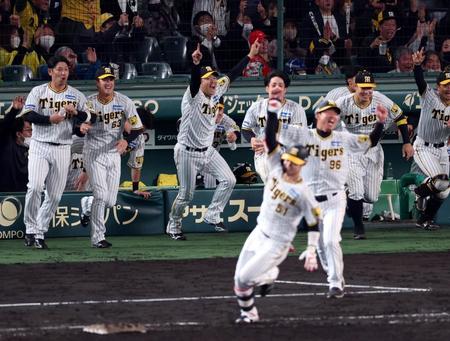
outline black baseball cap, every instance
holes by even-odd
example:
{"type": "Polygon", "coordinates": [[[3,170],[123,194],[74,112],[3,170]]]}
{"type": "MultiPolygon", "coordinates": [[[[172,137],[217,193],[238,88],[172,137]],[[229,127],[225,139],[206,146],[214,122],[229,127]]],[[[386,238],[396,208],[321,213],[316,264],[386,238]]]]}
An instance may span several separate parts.
{"type": "Polygon", "coordinates": [[[219,77],[219,73],[213,67],[209,66],[202,66],[200,70],[200,77],[204,79],[205,79],[213,75],[214,76],[219,77]]]}
{"type": "Polygon", "coordinates": [[[96,76],[95,74],[96,79],[104,79],[110,77],[114,78],[115,79],[114,71],[112,67],[108,66],[101,66],[96,72],[96,76]]]}
{"type": "Polygon", "coordinates": [[[358,87],[362,87],[366,88],[370,87],[373,88],[377,87],[372,73],[366,70],[362,71],[358,72],[355,77],[355,82],[358,87]]]}
{"type": "Polygon", "coordinates": [[[336,104],[334,101],[328,100],[322,100],[322,102],[320,102],[315,111],[315,113],[320,113],[325,111],[329,109],[331,109],[335,110],[338,115],[342,112],[341,111],[339,107],[338,108],[336,104]]]}
{"type": "Polygon", "coordinates": [[[309,155],[309,151],[308,148],[307,148],[302,145],[295,145],[290,147],[282,154],[281,159],[290,161],[295,164],[298,165],[303,165],[306,163],[306,159],[309,155]]]}
{"type": "Polygon", "coordinates": [[[447,70],[440,73],[437,78],[437,83],[440,85],[445,85],[449,83],[450,83],[450,70],[447,71],[447,70]]]}
{"type": "Polygon", "coordinates": [[[391,19],[395,19],[396,21],[396,16],[394,11],[392,10],[387,10],[380,12],[377,17],[377,20],[380,25],[383,21],[391,19]]]}

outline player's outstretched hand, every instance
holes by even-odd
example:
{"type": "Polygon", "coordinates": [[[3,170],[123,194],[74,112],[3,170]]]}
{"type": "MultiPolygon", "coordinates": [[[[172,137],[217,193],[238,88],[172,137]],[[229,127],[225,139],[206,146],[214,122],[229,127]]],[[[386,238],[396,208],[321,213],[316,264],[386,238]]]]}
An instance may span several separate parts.
{"type": "Polygon", "coordinates": [[[236,142],[237,138],[237,135],[233,132],[228,132],[226,137],[227,141],[227,142],[231,143],[236,142]]]}
{"type": "Polygon", "coordinates": [[[419,51],[414,52],[412,55],[413,63],[416,65],[421,65],[425,59],[425,54],[423,46],[419,51]]]}
{"type": "Polygon", "coordinates": [[[61,115],[58,111],[58,113],[53,113],[55,114],[50,115],[49,119],[50,123],[54,124],[58,124],[63,121],[65,120],[65,115],[61,115]]]}
{"type": "Polygon", "coordinates": [[[383,105],[379,104],[376,109],[376,115],[378,119],[379,122],[384,123],[385,123],[388,116],[388,111],[383,105]]]}
{"type": "Polygon", "coordinates": [[[260,48],[261,46],[261,42],[260,44],[259,39],[260,38],[256,39],[254,43],[251,45],[250,50],[248,56],[250,58],[254,58],[257,54],[258,56],[260,48]]]}
{"type": "Polygon", "coordinates": [[[405,143],[407,144],[403,144],[402,149],[402,156],[407,160],[409,160],[412,156],[413,158],[414,153],[414,149],[411,143],[405,143]]]}
{"type": "Polygon", "coordinates": [[[145,199],[149,199],[151,197],[151,193],[146,191],[143,191],[137,190],[133,192],[135,194],[139,196],[141,196],[145,199]]]}
{"type": "Polygon", "coordinates": [[[65,105],[64,108],[66,113],[69,118],[77,115],[78,113],[76,109],[72,103],[65,105]]]}
{"type": "Polygon", "coordinates": [[[87,133],[92,126],[91,125],[91,124],[83,122],[80,126],[80,131],[83,135],[87,133]]]}
{"type": "Polygon", "coordinates": [[[264,143],[261,139],[253,138],[255,137],[251,138],[251,147],[256,154],[261,154],[265,152],[265,147],[264,143]]]}
{"type": "Polygon", "coordinates": [[[128,145],[127,141],[123,139],[120,139],[116,144],[116,150],[117,150],[119,154],[123,154],[126,150],[128,145]]]}
{"type": "Polygon", "coordinates": [[[302,252],[299,258],[300,261],[305,260],[305,262],[304,267],[306,271],[312,272],[317,270],[318,268],[318,264],[317,260],[315,247],[309,246],[308,246],[306,250],[302,252]]]}
{"type": "Polygon", "coordinates": [[[12,104],[13,108],[17,110],[21,110],[23,107],[25,102],[25,98],[22,96],[16,96],[13,100],[12,104]]]}
{"type": "Polygon", "coordinates": [[[88,176],[86,172],[82,172],[80,176],[77,179],[75,183],[76,192],[77,191],[84,191],[85,189],[86,184],[88,180],[88,176]]]}
{"type": "Polygon", "coordinates": [[[200,50],[200,43],[197,44],[197,48],[192,54],[192,59],[194,64],[197,65],[199,64],[202,59],[203,56],[200,50]]]}

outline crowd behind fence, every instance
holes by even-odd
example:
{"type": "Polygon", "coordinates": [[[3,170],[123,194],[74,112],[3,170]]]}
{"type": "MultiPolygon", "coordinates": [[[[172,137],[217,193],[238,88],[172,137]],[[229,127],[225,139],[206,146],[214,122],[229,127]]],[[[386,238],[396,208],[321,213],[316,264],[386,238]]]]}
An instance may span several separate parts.
{"type": "Polygon", "coordinates": [[[3,80],[47,79],[48,75],[45,63],[54,54],[64,55],[71,63],[71,79],[92,79],[99,65],[111,63],[116,64],[121,78],[130,79],[143,75],[164,78],[189,73],[190,57],[193,50],[200,44],[204,63],[226,72],[249,51],[249,44],[258,39],[261,43],[260,54],[252,59],[243,73],[244,77],[263,76],[277,66],[277,46],[279,39],[283,40],[283,63],[285,71],[291,74],[340,74],[349,65],[360,65],[373,72],[411,72],[413,67],[411,53],[423,48],[428,52],[424,67],[425,71],[442,71],[450,62],[450,25],[448,0],[360,0],[285,0],[283,11],[278,7],[278,0],[116,0],[1,0],[0,5],[0,64],[3,80]],[[277,23],[283,12],[283,27],[281,35],[277,34],[277,23]]]}

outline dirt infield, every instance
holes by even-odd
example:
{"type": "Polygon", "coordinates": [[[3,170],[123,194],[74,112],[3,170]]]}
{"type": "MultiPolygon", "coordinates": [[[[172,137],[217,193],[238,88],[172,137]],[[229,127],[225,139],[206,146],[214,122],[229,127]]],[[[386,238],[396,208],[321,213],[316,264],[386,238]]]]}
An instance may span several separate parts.
{"type": "Polygon", "coordinates": [[[19,265],[0,266],[2,294],[0,298],[0,340],[105,340],[105,336],[83,333],[83,326],[99,323],[142,323],[147,330],[146,334],[131,333],[110,335],[109,340],[299,340],[450,340],[450,252],[444,253],[355,255],[345,256],[346,295],[343,299],[330,301],[325,298],[325,274],[321,271],[311,274],[305,272],[295,257],[289,257],[281,267],[280,281],[270,296],[256,299],[262,321],[253,325],[237,326],[232,323],[238,312],[232,291],[232,278],[236,259],[212,259],[206,260],[94,263],[19,265]]]}

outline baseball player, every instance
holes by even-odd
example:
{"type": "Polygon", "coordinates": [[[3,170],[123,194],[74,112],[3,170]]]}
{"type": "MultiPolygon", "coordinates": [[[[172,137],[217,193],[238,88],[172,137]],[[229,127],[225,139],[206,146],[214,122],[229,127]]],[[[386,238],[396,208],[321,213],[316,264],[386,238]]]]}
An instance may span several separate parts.
{"type": "MultiPolygon", "coordinates": [[[[129,155],[127,164],[131,171],[132,187],[133,193],[147,199],[151,196],[151,193],[147,191],[139,189],[139,183],[141,176],[141,171],[144,162],[145,142],[145,138],[143,134],[139,134],[136,139],[129,143],[126,151],[129,155]]],[[[85,227],[89,224],[94,196],[85,196],[81,198],[81,210],[80,219],[81,225],[85,227]]],[[[153,119],[150,113],[143,108],[138,108],[137,111],[143,125],[143,130],[153,129],[153,119]]],[[[88,179],[86,172],[78,171],[79,176],[78,180],[80,185],[75,189],[80,191],[83,190],[84,184],[88,179]]],[[[131,124],[127,121],[124,128],[124,136],[127,137],[131,132],[131,124]]],[[[81,163],[83,162],[81,156],[81,163]]]]}
{"type": "Polygon", "coordinates": [[[425,57],[423,49],[413,54],[414,70],[414,75],[420,96],[421,109],[416,138],[414,142],[414,147],[415,151],[414,160],[419,168],[427,177],[423,183],[415,189],[417,196],[417,208],[419,209],[420,215],[417,221],[417,226],[427,230],[434,230],[440,227],[433,221],[440,207],[449,194],[449,160],[447,150],[447,143],[450,133],[450,111],[449,107],[450,101],[450,70],[442,71],[437,78],[437,88],[433,89],[427,84],[424,78],[421,65],[425,57]]]}
{"type": "MultiPolygon", "coordinates": [[[[267,178],[266,155],[264,148],[264,136],[267,118],[266,117],[268,99],[263,99],[253,103],[247,111],[242,126],[242,133],[245,139],[251,143],[251,146],[255,153],[254,158],[255,170],[265,184],[267,178]]],[[[265,89],[269,98],[279,99],[283,105],[282,109],[279,113],[279,120],[290,124],[294,124],[306,127],[307,123],[306,115],[304,109],[297,103],[286,98],[287,90],[290,84],[290,79],[283,71],[274,70],[265,77],[264,81],[265,89]]]]}
{"type": "MultiPolygon", "coordinates": [[[[377,107],[381,105],[389,110],[388,124],[395,122],[401,134],[403,141],[402,154],[408,160],[414,153],[409,137],[406,118],[399,107],[387,97],[379,92],[373,90],[376,86],[373,75],[369,72],[364,70],[355,75],[356,89],[355,93],[339,99],[335,102],[341,111],[346,130],[354,134],[367,134],[371,132],[377,121],[376,116],[377,107]]],[[[363,221],[363,202],[373,203],[378,200],[383,174],[384,154],[380,144],[364,154],[349,155],[350,169],[349,178],[347,179],[348,191],[348,213],[352,217],[354,224],[354,240],[366,239],[363,221]]]]}
{"type": "MultiPolygon", "coordinates": [[[[355,77],[358,72],[363,71],[363,68],[359,66],[350,66],[345,69],[345,76],[346,86],[338,87],[333,89],[329,91],[325,97],[325,99],[330,100],[336,102],[340,98],[347,96],[356,92],[357,88],[355,81],[355,77]]],[[[371,203],[363,202],[363,218],[368,219],[373,209],[373,204],[371,203]]],[[[340,120],[340,124],[343,128],[345,125],[340,120]]]]}
{"type": "Polygon", "coordinates": [[[303,175],[306,182],[315,194],[315,198],[319,203],[323,218],[323,223],[320,227],[320,235],[318,247],[318,254],[323,268],[328,276],[329,290],[327,298],[340,298],[344,296],[343,256],[340,244],[341,238],[340,233],[346,209],[346,202],[345,183],[348,178],[349,166],[348,158],[353,154],[366,152],[370,147],[375,147],[381,137],[388,110],[381,105],[376,108],[375,116],[378,121],[369,136],[362,134],[353,134],[346,131],[334,131],[339,121],[341,111],[335,102],[325,100],[320,103],[315,112],[316,124],[316,129],[310,129],[290,125],[282,124],[280,131],[280,142],[286,145],[295,143],[304,145],[309,149],[310,155],[303,171],[303,175]]]}
{"type": "Polygon", "coordinates": [[[287,148],[284,153],[275,139],[278,117],[282,103],[275,99],[269,99],[267,106],[268,110],[267,115],[265,140],[267,145],[268,155],[266,159],[268,171],[268,175],[264,190],[263,200],[260,213],[257,219],[257,225],[249,235],[241,251],[236,267],[234,279],[234,290],[240,310],[240,316],[235,323],[251,323],[259,320],[258,311],[254,303],[255,287],[259,287],[260,296],[267,296],[280,272],[278,267],[287,257],[291,244],[296,234],[298,225],[304,216],[310,228],[308,235],[308,249],[299,257],[305,260],[305,269],[310,272],[317,269],[316,249],[318,245],[319,233],[320,207],[311,191],[301,177],[301,170],[304,166],[309,152],[305,146],[297,145],[287,148]]]}
{"type": "Polygon", "coordinates": [[[83,154],[84,138],[73,134],[73,142],[71,146],[71,160],[68,173],[65,191],[89,191],[90,187],[87,176],[83,161],[83,154]]]}
{"type": "MultiPolygon", "coordinates": [[[[102,67],[97,70],[96,77],[97,93],[88,97],[87,105],[94,114],[98,117],[86,133],[86,138],[83,150],[83,158],[88,176],[90,180],[94,198],[92,203],[91,220],[91,243],[94,248],[108,248],[112,246],[105,238],[106,229],[104,219],[105,207],[113,207],[116,202],[120,179],[121,165],[120,155],[126,151],[129,142],[133,141],[143,132],[143,127],[133,102],[126,96],[114,90],[115,84],[115,76],[111,67],[102,67]],[[126,120],[131,124],[131,132],[126,139],[122,138],[126,120]]],[[[81,131],[84,128],[82,124],[81,131]]]]}
{"type": "Polygon", "coordinates": [[[49,58],[48,66],[51,82],[34,87],[28,95],[25,103],[24,112],[28,113],[29,121],[33,123],[33,132],[29,152],[28,172],[29,176],[25,201],[24,216],[24,221],[26,228],[25,245],[41,249],[48,249],[43,236],[48,230],[49,223],[56,210],[65,186],[70,160],[70,149],[72,142],[73,117],[78,116],[79,121],[90,121],[90,114],[86,107],[86,97],[80,92],[67,84],[69,71],[68,62],[63,56],[49,58]],[[45,188],[45,197],[41,206],[41,196],[45,188]]]}
{"type": "Polygon", "coordinates": [[[193,62],[191,74],[191,82],[183,97],[181,106],[182,118],[176,144],[174,150],[174,158],[180,183],[179,192],[173,203],[166,231],[170,238],[174,240],[186,240],[181,228],[182,222],[182,215],[185,208],[193,198],[195,187],[196,175],[200,172],[209,173],[217,179],[219,183],[204,218],[205,223],[212,225],[216,229],[226,229],[220,218],[220,214],[223,210],[232,192],[236,179],[227,163],[212,145],[216,125],[217,105],[221,96],[226,92],[231,82],[242,74],[242,70],[251,58],[257,54],[260,45],[257,39],[251,47],[249,54],[245,57],[231,70],[230,74],[219,79],[219,74],[209,66],[199,67],[202,57],[199,44],[192,55],[193,62]]]}

